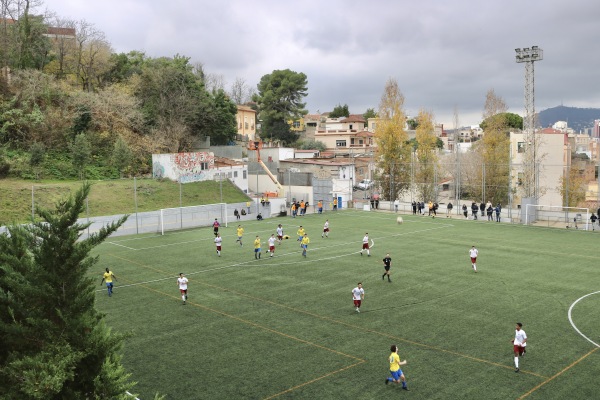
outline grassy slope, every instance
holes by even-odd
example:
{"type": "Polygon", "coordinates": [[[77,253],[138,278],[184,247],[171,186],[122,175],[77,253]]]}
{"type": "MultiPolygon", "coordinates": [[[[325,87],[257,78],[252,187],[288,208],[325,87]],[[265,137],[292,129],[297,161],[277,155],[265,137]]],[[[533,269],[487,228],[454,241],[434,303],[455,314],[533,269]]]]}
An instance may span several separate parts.
{"type": "MultiPolygon", "coordinates": [[[[31,218],[32,198],[32,186],[36,206],[50,207],[57,201],[77,189],[81,183],[77,181],[53,181],[37,182],[9,179],[0,180],[0,225],[28,222],[31,218]]],[[[147,179],[138,179],[136,184],[137,188],[137,203],[138,211],[150,211],[163,208],[217,203],[221,201],[219,182],[210,181],[191,183],[181,185],[181,205],[180,201],[180,184],[171,181],[147,179]]],[[[89,216],[95,216],[121,214],[135,211],[134,181],[130,180],[94,181],[89,200],[89,216]]],[[[227,180],[222,186],[224,202],[242,202],[247,200],[247,196],[227,180]]]]}

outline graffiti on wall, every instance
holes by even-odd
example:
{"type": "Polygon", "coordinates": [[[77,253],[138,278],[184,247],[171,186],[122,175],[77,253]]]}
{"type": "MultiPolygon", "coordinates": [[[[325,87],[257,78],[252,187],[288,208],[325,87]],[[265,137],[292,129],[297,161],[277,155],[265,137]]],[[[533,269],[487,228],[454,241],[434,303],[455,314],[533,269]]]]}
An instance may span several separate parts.
{"type": "Polygon", "coordinates": [[[214,169],[214,154],[206,152],[193,152],[191,153],[158,154],[152,155],[153,163],[153,176],[156,178],[167,178],[184,183],[200,181],[210,179],[209,170],[214,169]]]}

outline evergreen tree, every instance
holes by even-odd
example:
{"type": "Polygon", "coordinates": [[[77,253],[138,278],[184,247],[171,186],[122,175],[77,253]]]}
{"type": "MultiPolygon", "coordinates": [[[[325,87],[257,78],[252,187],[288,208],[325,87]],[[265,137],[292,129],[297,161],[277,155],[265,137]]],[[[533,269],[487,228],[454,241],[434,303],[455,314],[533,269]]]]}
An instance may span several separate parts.
{"type": "Polygon", "coordinates": [[[125,223],[127,216],[104,227],[84,240],[80,240],[81,234],[90,225],[77,223],[77,218],[84,209],[86,199],[90,191],[90,185],[86,183],[74,195],[57,203],[54,210],[36,209],[42,221],[30,225],[9,227],[8,234],[0,234],[0,399],[130,399],[126,392],[134,386],[121,364],[119,352],[124,339],[123,335],[112,333],[103,321],[103,315],[95,309],[95,281],[88,273],[97,262],[99,257],[91,257],[89,252],[125,223]]]}
{"type": "Polygon", "coordinates": [[[72,155],[73,165],[77,169],[79,173],[80,179],[83,179],[85,165],[90,161],[92,152],[90,142],[84,133],[81,133],[76,136],[73,142],[70,147],[72,155]]]}
{"type": "Polygon", "coordinates": [[[132,153],[129,147],[123,138],[119,137],[114,145],[112,156],[112,163],[118,170],[121,178],[123,175],[123,171],[127,169],[130,165],[132,160],[132,153]]]}

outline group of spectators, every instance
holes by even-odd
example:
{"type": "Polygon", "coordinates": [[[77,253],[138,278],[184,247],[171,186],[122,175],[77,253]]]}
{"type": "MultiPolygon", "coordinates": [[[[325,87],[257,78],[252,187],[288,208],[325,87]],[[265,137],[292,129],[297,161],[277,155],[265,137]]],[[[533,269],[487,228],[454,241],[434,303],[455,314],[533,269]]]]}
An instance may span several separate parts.
{"type": "MultiPolygon", "coordinates": [[[[488,221],[492,221],[501,222],[501,216],[500,218],[502,208],[499,202],[496,206],[493,206],[491,202],[485,203],[481,202],[478,206],[476,202],[472,202],[471,207],[470,206],[473,220],[478,220],[478,213],[481,212],[482,220],[486,215],[488,221]]],[[[468,219],[468,208],[466,204],[463,204],[462,208],[464,217],[468,219]]]]}
{"type": "Polygon", "coordinates": [[[296,201],[292,202],[291,207],[291,209],[292,217],[301,216],[305,215],[307,210],[309,206],[309,202],[307,201],[302,200],[300,201],[296,201]]]}
{"type": "MultiPolygon", "coordinates": [[[[429,201],[427,205],[423,202],[412,201],[411,205],[412,207],[412,211],[413,215],[417,215],[417,213],[420,215],[425,215],[425,210],[428,210],[428,216],[436,217],[439,206],[437,202],[429,201]]],[[[450,208],[451,210],[451,205],[450,208]]]]}

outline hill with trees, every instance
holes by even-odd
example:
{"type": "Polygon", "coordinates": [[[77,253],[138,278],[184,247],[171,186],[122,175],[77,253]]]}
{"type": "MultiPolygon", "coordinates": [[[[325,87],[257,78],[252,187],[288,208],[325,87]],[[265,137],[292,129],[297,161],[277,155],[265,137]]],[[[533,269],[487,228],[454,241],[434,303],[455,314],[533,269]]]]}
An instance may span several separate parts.
{"type": "Polygon", "coordinates": [[[569,107],[560,105],[556,107],[550,108],[539,112],[538,118],[540,126],[545,127],[551,126],[558,121],[565,121],[568,123],[568,127],[572,128],[576,132],[582,132],[585,128],[590,128],[594,126],[594,120],[600,119],[600,108],[583,108],[569,107]]]}

